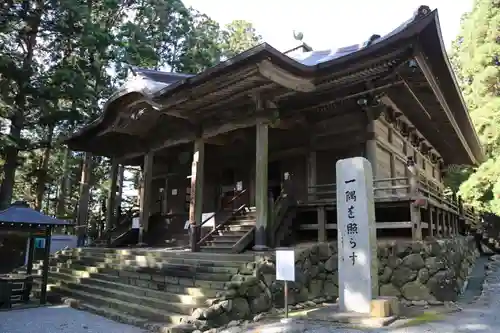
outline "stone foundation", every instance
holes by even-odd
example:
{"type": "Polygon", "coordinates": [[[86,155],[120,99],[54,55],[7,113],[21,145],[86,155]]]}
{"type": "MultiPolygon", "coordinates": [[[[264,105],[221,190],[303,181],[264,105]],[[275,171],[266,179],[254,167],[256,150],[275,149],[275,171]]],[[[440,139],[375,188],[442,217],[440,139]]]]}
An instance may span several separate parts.
{"type": "MultiPolygon", "coordinates": [[[[418,241],[404,241],[380,242],[378,246],[379,274],[379,287],[381,296],[397,296],[403,301],[436,304],[446,301],[454,301],[463,289],[467,277],[478,254],[473,237],[458,237],[453,239],[418,241]]],[[[242,268],[238,274],[233,276],[232,281],[226,285],[226,291],[216,299],[210,307],[197,309],[187,321],[193,324],[199,329],[224,325],[231,321],[251,318],[256,315],[274,308],[280,308],[284,306],[283,282],[275,280],[275,257],[271,255],[261,257],[242,268]]],[[[335,299],[338,295],[338,272],[337,242],[313,244],[296,248],[296,282],[289,282],[289,304],[309,304],[313,300],[322,300],[335,299]]]]}

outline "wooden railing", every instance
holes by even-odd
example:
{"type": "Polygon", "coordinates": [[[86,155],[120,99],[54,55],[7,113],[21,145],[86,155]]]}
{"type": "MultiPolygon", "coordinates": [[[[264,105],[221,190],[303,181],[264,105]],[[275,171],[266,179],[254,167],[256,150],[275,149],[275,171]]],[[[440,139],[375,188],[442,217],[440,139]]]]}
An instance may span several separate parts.
{"type": "Polygon", "coordinates": [[[214,227],[210,232],[198,241],[198,246],[201,245],[212,238],[214,234],[218,232],[220,230],[235,216],[246,211],[248,205],[244,204],[234,211],[225,219],[219,224],[214,227]]]}
{"type": "MultiPolygon", "coordinates": [[[[383,178],[374,180],[374,199],[386,199],[398,197],[407,197],[410,193],[410,185],[409,178],[405,177],[397,177],[393,178],[383,178]],[[388,182],[391,185],[387,185],[388,182]]],[[[307,202],[311,203],[318,202],[331,201],[336,202],[336,183],[331,183],[329,184],[321,184],[310,186],[308,188],[308,198],[307,202]]]]}
{"type": "MultiPolygon", "coordinates": [[[[417,179],[410,177],[378,178],[374,180],[374,201],[394,201],[413,200],[421,198],[426,198],[431,203],[439,206],[446,210],[462,216],[466,219],[472,221],[477,221],[478,217],[473,208],[463,204],[460,198],[454,193],[445,190],[444,186],[420,174],[417,179]]],[[[336,183],[329,184],[320,184],[308,187],[307,201],[300,204],[312,205],[325,204],[336,204],[336,183]]]]}
{"type": "Polygon", "coordinates": [[[275,202],[270,205],[269,223],[271,232],[270,235],[269,244],[273,247],[277,246],[279,241],[278,238],[279,237],[278,233],[291,208],[296,204],[291,187],[291,180],[284,181],[280,195],[275,202]]]}
{"type": "Polygon", "coordinates": [[[116,240],[117,238],[122,237],[123,234],[128,232],[131,228],[132,224],[132,220],[136,211],[134,211],[138,206],[132,206],[127,212],[119,217],[118,223],[111,228],[104,231],[99,238],[98,238],[93,242],[96,243],[102,242],[104,241],[111,245],[112,241],[116,240]],[[113,235],[115,237],[113,240],[113,235]]]}
{"type": "MultiPolygon", "coordinates": [[[[201,222],[200,227],[204,225],[213,218],[215,219],[216,217],[222,213],[227,212],[226,209],[231,205],[244,194],[248,190],[244,189],[242,190],[237,193],[226,203],[217,211],[212,214],[204,220],[201,222]]],[[[214,220],[214,230],[216,226],[216,223],[214,220]]],[[[231,212],[230,211],[228,215],[232,216],[231,212]]],[[[223,219],[226,220],[226,218],[223,219]]]]}

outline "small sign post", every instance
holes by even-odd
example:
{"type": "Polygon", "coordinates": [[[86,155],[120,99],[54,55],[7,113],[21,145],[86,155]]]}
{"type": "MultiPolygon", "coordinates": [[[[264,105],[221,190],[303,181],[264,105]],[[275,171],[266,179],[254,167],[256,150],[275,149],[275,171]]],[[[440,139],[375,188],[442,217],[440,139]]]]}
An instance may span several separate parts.
{"type": "Polygon", "coordinates": [[[285,318],[288,318],[288,281],[295,282],[295,253],[293,249],[276,249],[276,280],[284,281],[284,298],[285,314],[285,318]]]}
{"type": "Polygon", "coordinates": [[[362,156],[340,160],[336,164],[338,244],[339,303],[341,311],[369,314],[371,310],[371,301],[378,293],[378,271],[376,233],[372,168],[370,162],[362,156]]]}

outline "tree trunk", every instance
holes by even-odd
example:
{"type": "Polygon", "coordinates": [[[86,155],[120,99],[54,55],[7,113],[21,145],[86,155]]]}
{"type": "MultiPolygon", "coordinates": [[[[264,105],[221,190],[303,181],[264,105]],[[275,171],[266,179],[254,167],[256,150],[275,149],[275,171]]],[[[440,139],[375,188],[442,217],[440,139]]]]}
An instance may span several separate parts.
{"type": "MultiPolygon", "coordinates": [[[[4,209],[8,207],[11,203],[13,194],[13,190],[15,182],[15,177],[17,166],[18,157],[19,151],[16,145],[10,145],[5,148],[5,163],[3,168],[4,174],[4,178],[0,188],[0,209],[4,209]]],[[[13,120],[10,130],[10,136],[15,142],[19,141],[21,134],[21,129],[13,120]]]]}
{"type": "Polygon", "coordinates": [[[69,166],[70,150],[66,147],[64,152],[63,163],[63,173],[62,177],[58,196],[56,213],[57,217],[62,217],[66,216],[67,212],[66,201],[66,197],[68,194],[69,189],[70,191],[69,166]]]}
{"type": "Polygon", "coordinates": [[[27,90],[30,85],[26,83],[31,81],[31,77],[33,73],[32,65],[41,19],[45,6],[43,0],[37,0],[35,6],[31,6],[30,1],[23,1],[22,10],[19,17],[23,18],[26,27],[19,30],[19,35],[14,37],[22,43],[25,49],[25,53],[22,65],[22,70],[17,81],[20,88],[15,97],[15,113],[11,119],[11,129],[10,136],[14,144],[11,144],[5,148],[4,178],[0,190],[0,209],[4,209],[10,205],[12,198],[19,151],[18,145],[21,138],[21,132],[24,126],[24,121],[26,105],[27,90]]]}
{"type": "Polygon", "coordinates": [[[45,193],[46,187],[49,163],[50,155],[52,147],[53,134],[54,130],[54,126],[52,125],[48,127],[47,146],[44,151],[42,159],[41,167],[38,171],[37,181],[37,185],[35,203],[35,210],[40,211],[42,207],[43,199],[45,193]]]}
{"type": "Polygon", "coordinates": [[[78,208],[77,215],[78,241],[78,245],[83,246],[84,236],[86,232],[86,228],[88,223],[88,211],[90,196],[90,178],[92,167],[92,153],[85,153],[83,162],[82,166],[81,181],[80,186],[78,208]]]}

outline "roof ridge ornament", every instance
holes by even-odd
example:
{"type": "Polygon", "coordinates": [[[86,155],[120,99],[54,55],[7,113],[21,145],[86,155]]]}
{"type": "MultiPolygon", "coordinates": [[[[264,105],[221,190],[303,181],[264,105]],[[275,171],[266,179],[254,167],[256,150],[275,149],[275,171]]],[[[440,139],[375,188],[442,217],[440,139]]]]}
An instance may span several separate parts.
{"type": "Polygon", "coordinates": [[[376,34],[372,34],[368,40],[363,44],[363,47],[367,47],[371,45],[376,42],[376,40],[380,39],[381,37],[380,35],[376,34]]]}
{"type": "Polygon", "coordinates": [[[418,8],[414,13],[413,19],[414,21],[419,20],[423,18],[431,13],[431,10],[429,6],[425,5],[422,5],[418,7],[418,8]]]}

